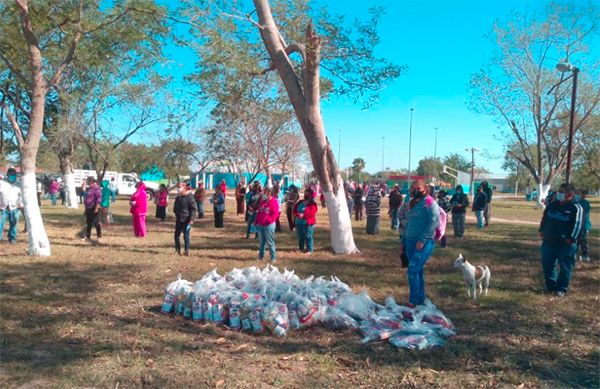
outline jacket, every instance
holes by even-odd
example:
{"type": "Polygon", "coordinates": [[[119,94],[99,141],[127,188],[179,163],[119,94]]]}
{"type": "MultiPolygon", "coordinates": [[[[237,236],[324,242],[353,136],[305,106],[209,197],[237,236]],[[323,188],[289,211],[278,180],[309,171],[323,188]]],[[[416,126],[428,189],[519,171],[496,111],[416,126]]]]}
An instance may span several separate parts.
{"type": "Polygon", "coordinates": [[[402,203],[403,198],[402,194],[398,191],[391,191],[389,195],[389,208],[391,209],[395,209],[399,208],[402,203]]]}
{"type": "Polygon", "coordinates": [[[463,193],[455,193],[450,200],[452,208],[452,214],[461,214],[466,213],[466,210],[469,205],[469,201],[467,196],[463,193]]]}
{"type": "Polygon", "coordinates": [[[381,199],[379,191],[374,191],[367,196],[364,203],[367,216],[379,216],[381,212],[381,199]]]}
{"type": "Polygon", "coordinates": [[[544,243],[557,244],[565,243],[567,239],[574,243],[580,237],[584,229],[585,220],[585,212],[580,204],[571,202],[566,202],[554,201],[546,207],[540,225],[539,230],[543,235],[543,239],[544,243]]]}
{"type": "Polygon", "coordinates": [[[196,201],[198,202],[202,202],[204,200],[206,191],[204,188],[197,188],[194,195],[196,201]]]}
{"type": "Polygon", "coordinates": [[[168,204],[168,200],[169,194],[167,190],[162,190],[158,192],[157,197],[157,205],[161,207],[166,207],[168,204]]]}
{"type": "Polygon", "coordinates": [[[412,240],[424,242],[429,239],[434,239],[436,229],[439,223],[439,208],[437,202],[429,195],[422,199],[411,208],[410,207],[406,213],[406,224],[402,238],[404,242],[407,240],[412,240]]]}
{"type": "Polygon", "coordinates": [[[102,195],[100,189],[97,185],[93,185],[93,186],[88,187],[86,196],[84,199],[84,205],[86,209],[90,209],[95,208],[95,207],[100,205],[102,201],[102,195]]]}
{"type": "Polygon", "coordinates": [[[109,207],[111,198],[112,196],[112,192],[109,188],[109,184],[108,181],[104,180],[103,182],[102,180],[102,187],[101,194],[102,196],[101,207],[109,207]]]}
{"type": "Polygon", "coordinates": [[[217,212],[225,212],[225,195],[222,193],[214,193],[210,201],[212,203],[214,211],[217,212]]]}
{"type": "Polygon", "coordinates": [[[318,211],[317,204],[313,201],[312,201],[305,205],[305,201],[298,201],[294,206],[293,213],[296,219],[296,224],[303,224],[304,222],[308,225],[311,226],[316,224],[316,215],[318,211]],[[302,212],[301,208],[305,206],[302,212]],[[300,214],[303,214],[303,217],[300,217],[300,214]]]}
{"type": "Polygon", "coordinates": [[[256,216],[255,224],[261,226],[267,226],[274,223],[278,218],[280,213],[278,200],[272,196],[270,199],[261,201],[258,207],[258,210],[256,216]]]}
{"type": "Polygon", "coordinates": [[[486,195],[486,197],[487,203],[491,203],[492,197],[492,189],[488,186],[489,187],[485,187],[483,190],[486,195]]]}
{"type": "Polygon", "coordinates": [[[144,182],[140,182],[139,186],[135,193],[131,196],[130,200],[131,204],[130,213],[135,216],[145,216],[147,213],[147,197],[145,189],[146,189],[144,182]]]}
{"type": "Polygon", "coordinates": [[[483,192],[478,192],[475,196],[473,203],[472,210],[475,211],[481,211],[485,210],[487,203],[487,195],[482,191],[483,192]]]}
{"type": "Polygon", "coordinates": [[[177,221],[184,223],[189,223],[195,219],[197,211],[196,203],[191,191],[177,196],[174,202],[174,208],[173,208],[177,221]]]}
{"type": "Polygon", "coordinates": [[[443,209],[446,213],[450,212],[452,208],[452,206],[446,196],[443,197],[439,198],[438,199],[438,206],[443,209]]]}

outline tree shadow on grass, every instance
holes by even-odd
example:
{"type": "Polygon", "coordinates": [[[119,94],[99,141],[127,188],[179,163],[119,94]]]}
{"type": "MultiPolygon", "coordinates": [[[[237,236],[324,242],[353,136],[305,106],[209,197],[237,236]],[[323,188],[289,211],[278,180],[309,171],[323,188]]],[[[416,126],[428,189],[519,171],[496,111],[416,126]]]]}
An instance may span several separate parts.
{"type": "MultiPolygon", "coordinates": [[[[84,265],[71,263],[28,262],[15,264],[3,264],[0,286],[0,293],[3,297],[1,314],[3,325],[2,336],[2,363],[20,363],[31,367],[53,369],[75,361],[91,357],[90,340],[58,333],[64,325],[72,324],[92,318],[78,315],[83,307],[95,305],[94,294],[110,283],[123,282],[132,275],[143,269],[135,264],[121,265],[84,265]]],[[[111,347],[109,342],[98,346],[104,349],[111,347]]]]}

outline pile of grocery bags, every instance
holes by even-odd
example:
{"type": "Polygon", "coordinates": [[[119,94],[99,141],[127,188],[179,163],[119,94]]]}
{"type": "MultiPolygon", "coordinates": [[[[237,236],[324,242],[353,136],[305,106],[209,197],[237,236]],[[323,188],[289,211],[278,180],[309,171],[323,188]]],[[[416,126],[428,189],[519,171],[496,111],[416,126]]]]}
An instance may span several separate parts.
{"type": "Polygon", "coordinates": [[[448,318],[428,300],[424,305],[411,308],[397,304],[392,296],[387,297],[383,305],[375,303],[365,291],[357,294],[352,292],[351,288],[336,277],[310,277],[302,279],[287,269],[282,272],[270,265],[262,269],[253,266],[241,269],[236,268],[222,276],[214,269],[194,283],[185,280],[179,275],[177,280],[166,286],[162,308],[162,313],[173,313],[195,321],[219,323],[233,330],[257,334],[268,332],[277,336],[285,336],[290,331],[313,325],[321,325],[329,329],[357,329],[364,335],[363,342],[387,340],[396,347],[412,349],[423,349],[444,344],[445,339],[456,334],[453,325],[448,318]]]}

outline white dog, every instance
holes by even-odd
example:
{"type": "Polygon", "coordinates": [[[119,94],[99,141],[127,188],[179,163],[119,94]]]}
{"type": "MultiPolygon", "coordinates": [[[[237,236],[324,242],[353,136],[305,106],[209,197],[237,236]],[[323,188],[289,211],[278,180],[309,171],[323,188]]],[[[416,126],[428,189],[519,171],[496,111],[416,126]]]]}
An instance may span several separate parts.
{"type": "Polygon", "coordinates": [[[483,293],[483,284],[485,281],[485,290],[484,294],[487,295],[491,276],[491,272],[488,266],[475,266],[469,263],[462,254],[460,254],[455,260],[453,264],[455,268],[461,269],[463,273],[464,279],[467,285],[467,293],[470,298],[473,293],[473,299],[476,300],[476,296],[477,286],[479,286],[479,295],[483,293]]]}

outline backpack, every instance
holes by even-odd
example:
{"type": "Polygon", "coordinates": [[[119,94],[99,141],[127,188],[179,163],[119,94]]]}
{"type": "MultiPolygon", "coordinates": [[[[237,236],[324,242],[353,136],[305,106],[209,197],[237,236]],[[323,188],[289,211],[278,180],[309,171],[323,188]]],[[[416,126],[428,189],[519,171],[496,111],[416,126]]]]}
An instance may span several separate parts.
{"type": "MultiPolygon", "coordinates": [[[[447,214],[443,208],[438,206],[439,216],[438,220],[438,224],[436,228],[434,237],[437,242],[445,235],[446,230],[447,218],[447,214]]],[[[436,202],[434,198],[429,195],[426,199],[426,206],[430,207],[435,202],[436,202]]]]}

